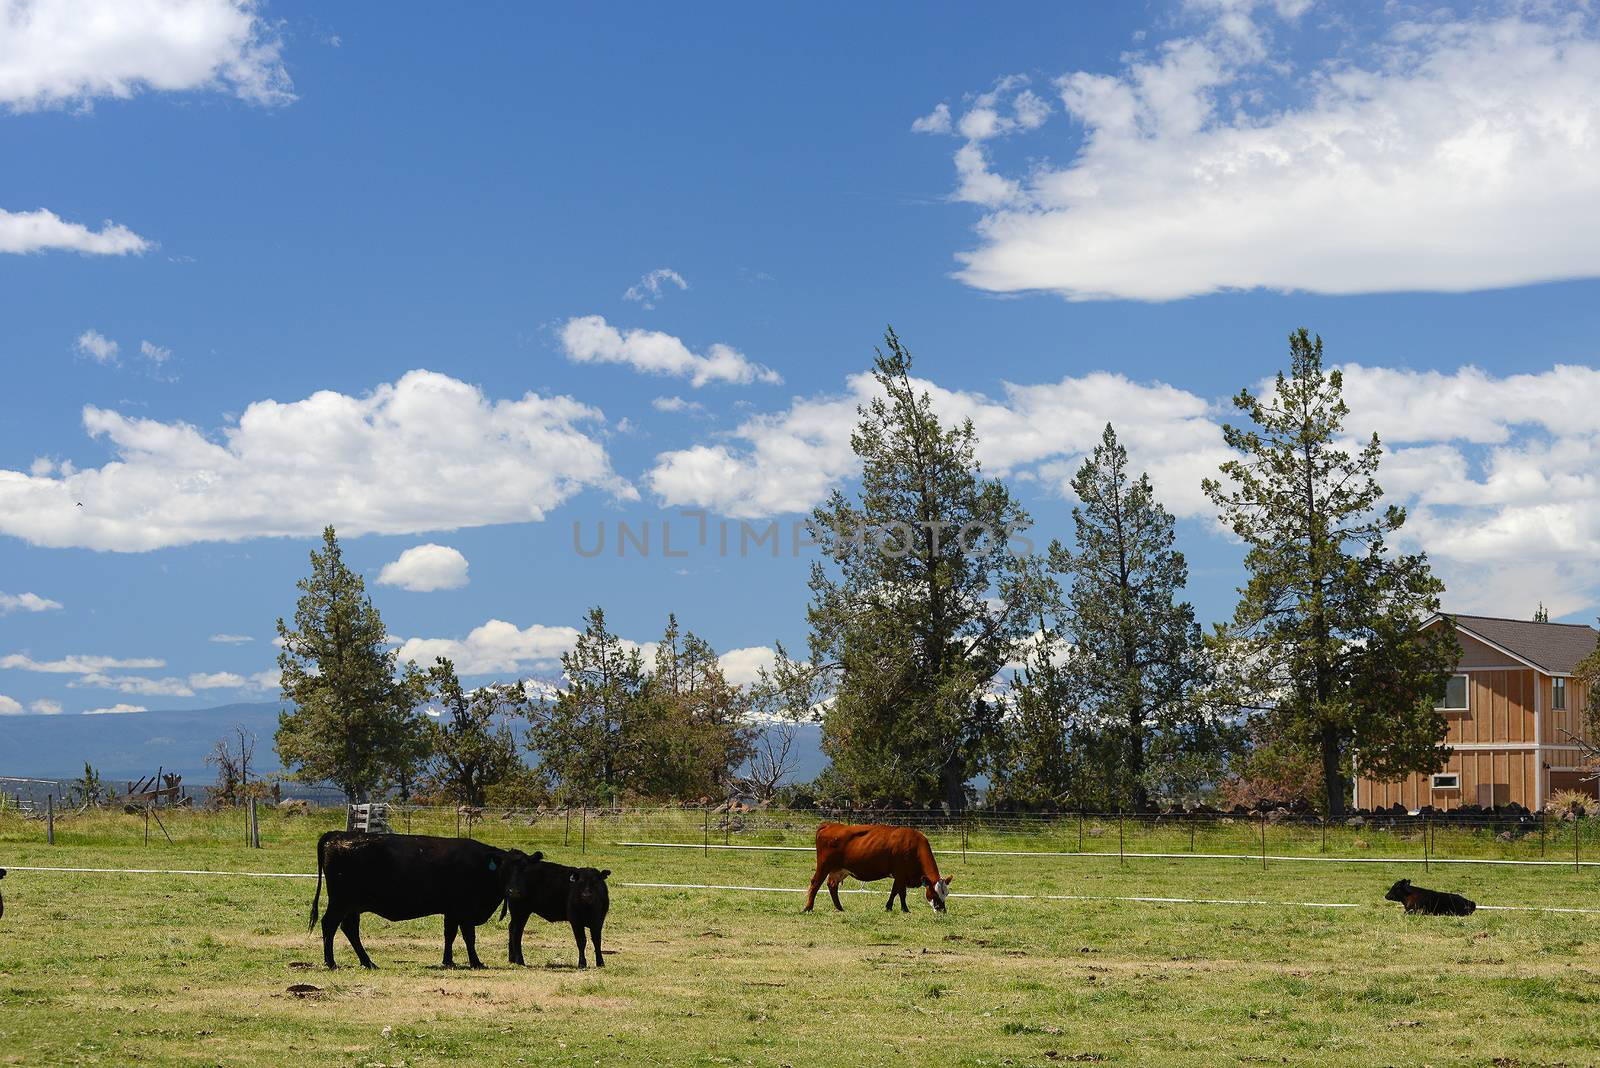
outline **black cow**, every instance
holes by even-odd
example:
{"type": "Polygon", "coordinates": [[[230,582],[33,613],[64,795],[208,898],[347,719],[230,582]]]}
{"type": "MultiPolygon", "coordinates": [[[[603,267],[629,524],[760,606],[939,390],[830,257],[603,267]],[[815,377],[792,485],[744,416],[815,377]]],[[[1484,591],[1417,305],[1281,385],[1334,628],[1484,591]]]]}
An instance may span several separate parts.
{"type": "Polygon", "coordinates": [[[492,918],[495,905],[504,903],[507,887],[518,871],[538,861],[543,854],[496,848],[471,839],[333,831],[322,835],[317,845],[318,883],[310,914],[311,928],[316,927],[323,876],[327,877],[328,901],[322,920],[325,963],[329,969],[337,967],[333,954],[334,930],[342,929],[364,968],[375,968],[360,941],[359,917],[369,911],[393,922],[440,914],[444,917],[443,967],[454,968],[453,945],[459,927],[473,968],[484,967],[475,950],[475,927],[492,918]]]}
{"type": "Polygon", "coordinates": [[[1385,896],[1386,900],[1402,903],[1407,913],[1418,912],[1427,915],[1444,915],[1467,916],[1476,910],[1475,902],[1457,894],[1435,891],[1412,886],[1408,879],[1402,879],[1394,883],[1385,896]]]}
{"type": "Polygon", "coordinates": [[[511,879],[501,915],[511,914],[509,930],[509,959],[512,964],[525,965],[522,949],[522,934],[530,914],[536,914],[549,923],[567,921],[571,925],[579,953],[578,967],[586,969],[585,928],[593,939],[597,967],[603,967],[602,928],[610,906],[606,880],[611,871],[591,868],[577,868],[546,861],[523,866],[511,879]]]}

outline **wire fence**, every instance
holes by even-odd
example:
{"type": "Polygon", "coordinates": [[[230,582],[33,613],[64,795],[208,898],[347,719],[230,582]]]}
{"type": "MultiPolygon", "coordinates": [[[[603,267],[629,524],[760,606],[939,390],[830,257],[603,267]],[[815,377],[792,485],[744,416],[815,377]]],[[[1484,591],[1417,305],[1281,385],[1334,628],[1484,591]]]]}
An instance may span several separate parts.
{"type": "MultiPolygon", "coordinates": [[[[1600,819],[1562,818],[1547,814],[1380,814],[1331,819],[1285,812],[1132,814],[1080,812],[1043,815],[984,811],[785,809],[735,805],[712,806],[588,807],[487,810],[390,804],[388,823],[392,832],[479,838],[500,845],[580,854],[595,850],[642,849],[812,853],[817,825],[827,821],[905,825],[923,831],[936,853],[982,864],[985,858],[1032,857],[1045,861],[1078,858],[1128,861],[1141,858],[1233,860],[1268,865],[1293,862],[1470,864],[1565,866],[1577,870],[1600,865],[1600,819]]],[[[210,809],[116,807],[19,811],[14,804],[0,809],[0,842],[43,842],[87,846],[276,845],[313,840],[321,831],[345,827],[345,807],[289,800],[278,806],[262,803],[254,819],[247,807],[210,809]]]]}

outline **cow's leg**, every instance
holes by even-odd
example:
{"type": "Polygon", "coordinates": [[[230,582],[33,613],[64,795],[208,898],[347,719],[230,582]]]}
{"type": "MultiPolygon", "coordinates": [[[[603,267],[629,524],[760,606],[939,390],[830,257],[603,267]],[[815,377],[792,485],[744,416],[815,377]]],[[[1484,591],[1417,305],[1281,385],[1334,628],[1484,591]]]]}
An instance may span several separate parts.
{"type": "Polygon", "coordinates": [[[820,863],[813,875],[808,888],[807,897],[804,912],[812,912],[815,897],[824,880],[826,874],[820,863]]]}
{"type": "Polygon", "coordinates": [[[454,918],[446,915],[444,921],[444,949],[442,967],[448,969],[456,967],[453,960],[453,945],[457,935],[458,925],[454,918]]]}
{"type": "Polygon", "coordinates": [[[331,905],[322,918],[322,930],[324,946],[325,966],[330,969],[337,969],[333,951],[333,942],[335,933],[340,929],[340,916],[331,905]]]}
{"type": "Polygon", "coordinates": [[[588,968],[585,951],[586,947],[586,940],[585,931],[580,921],[573,919],[571,924],[578,950],[578,968],[588,968]]]}
{"type": "Polygon", "coordinates": [[[596,962],[597,967],[604,967],[604,962],[601,944],[601,934],[603,923],[603,919],[590,926],[590,934],[595,952],[596,962]]]}
{"type": "Polygon", "coordinates": [[[522,951],[522,938],[527,916],[513,913],[509,927],[509,962],[514,965],[521,965],[525,963],[522,951]]]}
{"type": "Polygon", "coordinates": [[[369,969],[377,968],[366,952],[360,938],[359,925],[360,913],[352,913],[343,920],[340,926],[355,952],[362,967],[369,969]]]}
{"type": "Polygon", "coordinates": [[[467,950],[469,959],[469,966],[474,969],[481,969],[485,967],[475,951],[475,925],[463,923],[461,927],[461,934],[467,950]]]}
{"type": "Polygon", "coordinates": [[[842,883],[845,876],[843,872],[836,872],[828,877],[827,883],[829,892],[834,906],[837,911],[843,911],[842,904],[838,892],[838,886],[842,883]]]}
{"type": "Polygon", "coordinates": [[[885,907],[886,911],[892,911],[896,896],[903,893],[902,884],[897,878],[892,883],[890,892],[885,907]]]}
{"type": "Polygon", "coordinates": [[[902,913],[909,913],[909,908],[907,902],[907,889],[910,884],[906,883],[902,883],[900,887],[899,894],[902,913]]]}

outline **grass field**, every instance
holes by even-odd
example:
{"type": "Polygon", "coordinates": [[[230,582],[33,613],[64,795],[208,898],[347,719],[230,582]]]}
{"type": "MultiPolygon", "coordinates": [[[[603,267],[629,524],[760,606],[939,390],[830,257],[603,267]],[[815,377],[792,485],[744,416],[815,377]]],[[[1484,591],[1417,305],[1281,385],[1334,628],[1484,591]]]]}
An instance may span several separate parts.
{"type": "MultiPolygon", "coordinates": [[[[919,903],[910,915],[883,912],[886,884],[804,916],[799,895],[625,887],[630,881],[804,887],[811,864],[805,853],[639,849],[606,844],[640,829],[591,826],[586,862],[613,869],[606,969],[579,972],[565,926],[530,926],[525,970],[506,967],[503,923],[479,929],[487,972],[441,971],[439,920],[392,924],[368,917],[362,933],[380,971],[321,969],[319,939],[305,930],[312,880],[16,871],[0,885],[0,1064],[411,1064],[965,1065],[1303,1063],[1340,1064],[1588,1064],[1600,1062],[1600,914],[1482,910],[1468,919],[1405,917],[1381,895],[1401,875],[1493,905],[1600,907],[1595,868],[1455,866],[1423,876],[1420,864],[1317,864],[1205,860],[968,856],[943,847],[939,863],[959,893],[1267,899],[1276,902],[1354,902],[1359,908],[954,897],[944,918],[919,903]],[[302,997],[287,990],[295,983],[321,988],[302,997]]],[[[142,820],[121,815],[62,822],[55,847],[41,844],[38,823],[0,819],[0,867],[205,868],[225,871],[310,872],[318,818],[270,816],[263,826],[264,849],[245,850],[237,817],[169,816],[176,843],[142,844],[142,820]]],[[[529,828],[489,821],[476,834],[577,862],[579,827],[565,849],[555,823],[529,828]]],[[[341,937],[340,963],[355,964],[341,937]]]]}

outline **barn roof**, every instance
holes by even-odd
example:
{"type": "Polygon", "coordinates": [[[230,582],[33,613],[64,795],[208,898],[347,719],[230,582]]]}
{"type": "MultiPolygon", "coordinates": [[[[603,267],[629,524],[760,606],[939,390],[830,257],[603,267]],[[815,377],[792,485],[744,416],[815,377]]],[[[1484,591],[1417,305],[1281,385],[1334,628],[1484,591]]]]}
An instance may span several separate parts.
{"type": "Polygon", "coordinates": [[[1572,674],[1582,660],[1596,650],[1600,632],[1585,624],[1540,623],[1530,621],[1449,613],[1459,631],[1483,640],[1546,672],[1556,674],[1572,674]]]}

